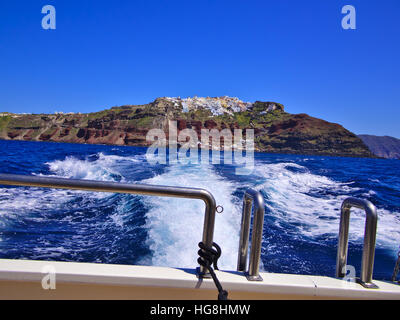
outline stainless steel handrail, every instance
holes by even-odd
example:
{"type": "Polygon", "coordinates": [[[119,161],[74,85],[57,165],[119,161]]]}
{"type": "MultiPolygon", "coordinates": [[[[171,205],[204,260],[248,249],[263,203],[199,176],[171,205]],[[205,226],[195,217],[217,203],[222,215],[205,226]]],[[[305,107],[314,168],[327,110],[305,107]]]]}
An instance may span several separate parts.
{"type": "Polygon", "coordinates": [[[363,286],[367,288],[378,288],[372,281],[375,250],[377,223],[378,218],[376,208],[369,200],[362,200],[355,198],[346,198],[342,204],[341,211],[338,248],[337,252],[336,269],[336,277],[341,278],[345,277],[347,260],[349,231],[350,211],[352,207],[363,209],[366,213],[366,218],[364,238],[364,243],[362,257],[361,276],[358,282],[363,286]]]}
{"type": "MultiPolygon", "coordinates": [[[[210,192],[204,189],[166,186],[162,186],[139,184],[129,184],[113,182],[109,182],[86,180],[77,180],[61,178],[46,177],[28,176],[9,174],[0,174],[0,185],[26,186],[35,187],[66,189],[80,190],[101,192],[121,193],[154,196],[160,196],[186,198],[203,200],[206,206],[203,230],[203,236],[202,241],[207,247],[212,248],[213,242],[214,226],[215,222],[216,204],[214,197],[210,192]]],[[[200,265],[200,275],[204,277],[209,275],[209,271],[200,265]]]]}
{"type": "Polygon", "coordinates": [[[249,281],[261,281],[263,280],[259,273],[259,269],[261,250],[261,246],[263,230],[264,216],[264,200],[261,193],[252,189],[248,189],[245,193],[243,200],[243,206],[241,228],[239,245],[237,270],[240,271],[245,272],[246,268],[249,240],[251,213],[253,202],[255,203],[254,210],[254,217],[252,235],[249,269],[246,275],[249,281]]]}

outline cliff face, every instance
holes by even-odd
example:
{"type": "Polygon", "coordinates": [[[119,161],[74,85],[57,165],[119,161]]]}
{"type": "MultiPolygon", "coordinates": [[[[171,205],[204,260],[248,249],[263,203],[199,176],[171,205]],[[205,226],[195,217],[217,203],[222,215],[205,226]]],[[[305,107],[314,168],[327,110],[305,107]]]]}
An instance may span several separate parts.
{"type": "Polygon", "coordinates": [[[400,139],[388,136],[361,135],[357,136],[363,140],[363,141],[375,155],[380,157],[392,159],[400,159],[400,139]]]}
{"type": "Polygon", "coordinates": [[[337,124],[332,123],[303,114],[290,114],[286,112],[281,104],[272,102],[258,102],[253,103],[243,102],[236,98],[225,97],[215,98],[195,98],[186,99],[176,98],[158,98],[154,102],[143,105],[129,105],[117,107],[95,113],[83,114],[18,114],[4,113],[0,114],[0,139],[43,141],[143,146],[151,145],[146,139],[147,131],[156,127],[168,133],[168,126],[169,120],[177,120],[178,132],[186,128],[192,128],[200,135],[201,129],[254,129],[255,137],[255,150],[263,152],[365,157],[374,157],[371,152],[357,136],[337,124]]]}

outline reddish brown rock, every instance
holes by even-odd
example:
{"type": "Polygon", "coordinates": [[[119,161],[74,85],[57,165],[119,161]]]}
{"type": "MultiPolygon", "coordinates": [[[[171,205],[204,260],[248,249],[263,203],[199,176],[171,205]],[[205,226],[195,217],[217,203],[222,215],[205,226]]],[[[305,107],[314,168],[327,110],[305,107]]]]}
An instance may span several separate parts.
{"type": "Polygon", "coordinates": [[[211,120],[206,120],[204,124],[204,127],[208,129],[213,129],[217,127],[217,123],[215,121],[211,120]]]}
{"type": "Polygon", "coordinates": [[[177,121],[177,129],[180,130],[178,131],[183,130],[187,128],[187,124],[186,120],[183,120],[181,119],[177,121]]]}

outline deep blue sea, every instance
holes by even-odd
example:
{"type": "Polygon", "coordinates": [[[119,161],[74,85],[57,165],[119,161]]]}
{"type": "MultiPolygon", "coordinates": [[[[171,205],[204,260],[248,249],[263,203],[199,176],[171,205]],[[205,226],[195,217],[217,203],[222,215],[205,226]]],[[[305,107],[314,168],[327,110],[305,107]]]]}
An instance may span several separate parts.
{"type": "MultiPolygon", "coordinates": [[[[251,175],[237,176],[233,165],[159,165],[152,165],[147,162],[144,148],[15,141],[0,141],[0,173],[8,173],[106,181],[138,182],[149,184],[207,188],[213,194],[218,205],[224,206],[224,212],[216,216],[215,241],[222,247],[222,256],[219,263],[221,269],[236,270],[243,192],[250,187],[261,191],[265,199],[266,209],[262,250],[262,268],[267,272],[309,274],[334,276],[341,202],[349,195],[370,200],[377,206],[379,215],[374,279],[390,280],[400,243],[400,160],[390,160],[267,154],[255,153],[255,168],[251,175]]],[[[205,205],[200,201],[192,200],[50,189],[0,186],[0,258],[27,259],[150,265],[193,268],[197,266],[197,243],[201,240],[205,205]]],[[[364,212],[355,209],[351,216],[349,254],[348,263],[355,267],[359,276],[364,226],[364,212]]]]}

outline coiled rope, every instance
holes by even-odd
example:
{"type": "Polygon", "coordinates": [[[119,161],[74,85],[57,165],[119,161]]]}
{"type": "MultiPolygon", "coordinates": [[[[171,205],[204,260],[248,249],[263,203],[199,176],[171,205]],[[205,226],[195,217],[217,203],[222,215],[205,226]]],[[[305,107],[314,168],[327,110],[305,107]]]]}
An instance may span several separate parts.
{"type": "Polygon", "coordinates": [[[214,241],[211,248],[206,246],[202,241],[197,245],[201,248],[198,252],[199,256],[198,263],[209,271],[216,286],[218,290],[218,300],[228,300],[228,292],[222,288],[221,284],[218,279],[214,271],[215,270],[219,270],[217,264],[218,259],[221,255],[221,249],[214,241]]]}

